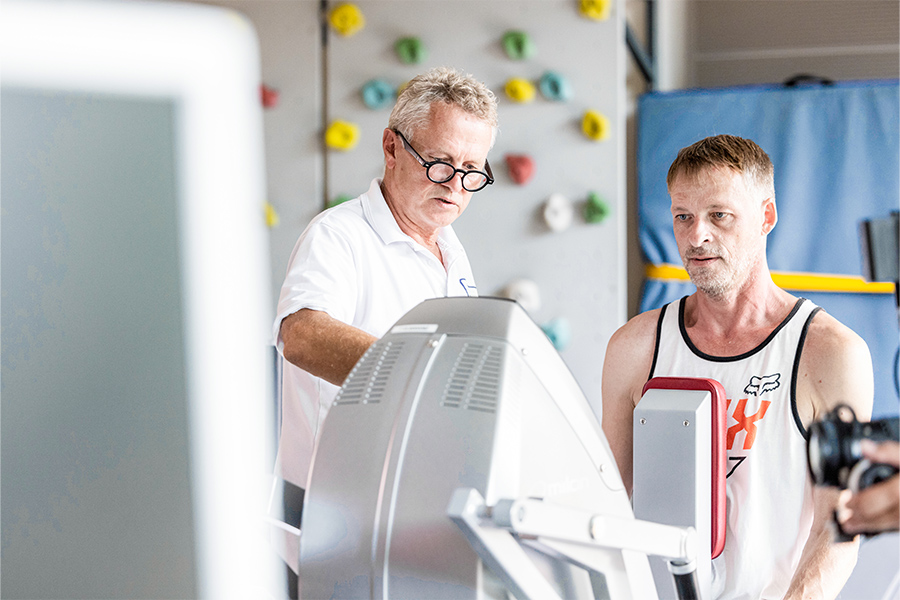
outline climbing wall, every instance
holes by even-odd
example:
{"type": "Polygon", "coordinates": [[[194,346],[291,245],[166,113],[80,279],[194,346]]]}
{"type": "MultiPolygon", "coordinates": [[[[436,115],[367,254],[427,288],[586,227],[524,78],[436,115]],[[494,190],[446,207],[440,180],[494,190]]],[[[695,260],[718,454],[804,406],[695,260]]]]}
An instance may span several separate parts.
{"type": "Polygon", "coordinates": [[[481,295],[506,295],[514,281],[526,280],[517,290],[535,321],[549,333],[599,415],[602,361],[609,336],[625,321],[624,64],[624,3],[567,0],[463,1],[444,3],[397,0],[361,0],[353,4],[332,2],[327,9],[328,39],[325,52],[326,124],[332,146],[325,151],[325,193],[328,203],[360,194],[383,170],[381,139],[398,88],[415,75],[434,66],[451,66],[466,71],[487,84],[499,97],[500,132],[489,158],[497,182],[475,195],[466,211],[454,226],[468,253],[481,295]],[[533,166],[530,178],[510,169],[508,161],[522,165],[533,166]]]}

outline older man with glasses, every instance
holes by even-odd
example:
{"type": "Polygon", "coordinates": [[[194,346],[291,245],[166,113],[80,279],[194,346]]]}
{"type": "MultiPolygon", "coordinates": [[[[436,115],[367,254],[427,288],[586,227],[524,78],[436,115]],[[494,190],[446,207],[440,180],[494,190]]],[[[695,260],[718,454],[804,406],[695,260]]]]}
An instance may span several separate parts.
{"type": "MultiPolygon", "coordinates": [[[[282,397],[282,427],[277,470],[285,482],[285,523],[299,528],[299,513],[310,468],[314,443],[337,390],[362,354],[402,315],[427,298],[478,295],[468,259],[451,225],[466,209],[473,193],[494,182],[487,157],[497,134],[497,102],[493,93],[472,77],[448,68],[438,68],[413,78],[398,97],[382,139],[385,166],[383,178],[373,180],[367,193],[321,213],[308,225],[295,246],[280,295],[274,329],[277,348],[284,358],[282,397]]],[[[286,558],[296,572],[296,547],[291,547],[286,558]]]]}

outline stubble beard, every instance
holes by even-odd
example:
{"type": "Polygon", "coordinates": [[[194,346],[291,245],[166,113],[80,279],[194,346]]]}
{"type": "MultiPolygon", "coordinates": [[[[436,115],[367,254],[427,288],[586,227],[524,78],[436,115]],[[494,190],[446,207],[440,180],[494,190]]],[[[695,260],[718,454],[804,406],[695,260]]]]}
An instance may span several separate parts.
{"type": "Polygon", "coordinates": [[[708,247],[693,248],[686,250],[682,257],[683,263],[690,277],[691,281],[700,292],[715,300],[727,297],[747,280],[752,269],[753,261],[752,256],[748,253],[737,257],[728,255],[717,248],[712,248],[708,247]],[[719,257],[712,265],[699,267],[690,267],[689,259],[695,256],[712,256],[719,257]]]}

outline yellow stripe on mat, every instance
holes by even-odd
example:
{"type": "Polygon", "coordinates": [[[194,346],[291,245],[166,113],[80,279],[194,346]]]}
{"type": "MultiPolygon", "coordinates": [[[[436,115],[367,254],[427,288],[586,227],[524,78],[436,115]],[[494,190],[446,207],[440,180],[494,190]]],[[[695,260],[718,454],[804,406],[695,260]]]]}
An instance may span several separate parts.
{"type": "MultiPolygon", "coordinates": [[[[783,289],[796,291],[835,292],[868,293],[880,294],[894,292],[894,282],[869,282],[858,276],[771,271],[774,283],[783,289]]],[[[689,275],[683,267],[670,264],[647,264],[645,268],[645,274],[648,279],[683,281],[690,281],[689,275]]]]}

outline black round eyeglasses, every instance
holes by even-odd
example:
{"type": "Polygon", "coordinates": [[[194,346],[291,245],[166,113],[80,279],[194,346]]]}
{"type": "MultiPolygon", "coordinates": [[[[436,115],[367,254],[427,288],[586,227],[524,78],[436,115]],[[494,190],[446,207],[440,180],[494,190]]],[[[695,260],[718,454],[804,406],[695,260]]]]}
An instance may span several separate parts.
{"type": "Polygon", "coordinates": [[[434,183],[442,184],[451,180],[457,173],[461,173],[461,182],[464,189],[470,192],[476,192],[493,183],[494,181],[489,163],[485,160],[485,167],[486,173],[478,170],[464,170],[456,168],[447,162],[438,160],[432,161],[425,161],[398,130],[392,130],[399,136],[406,150],[425,168],[428,179],[434,183]]]}

